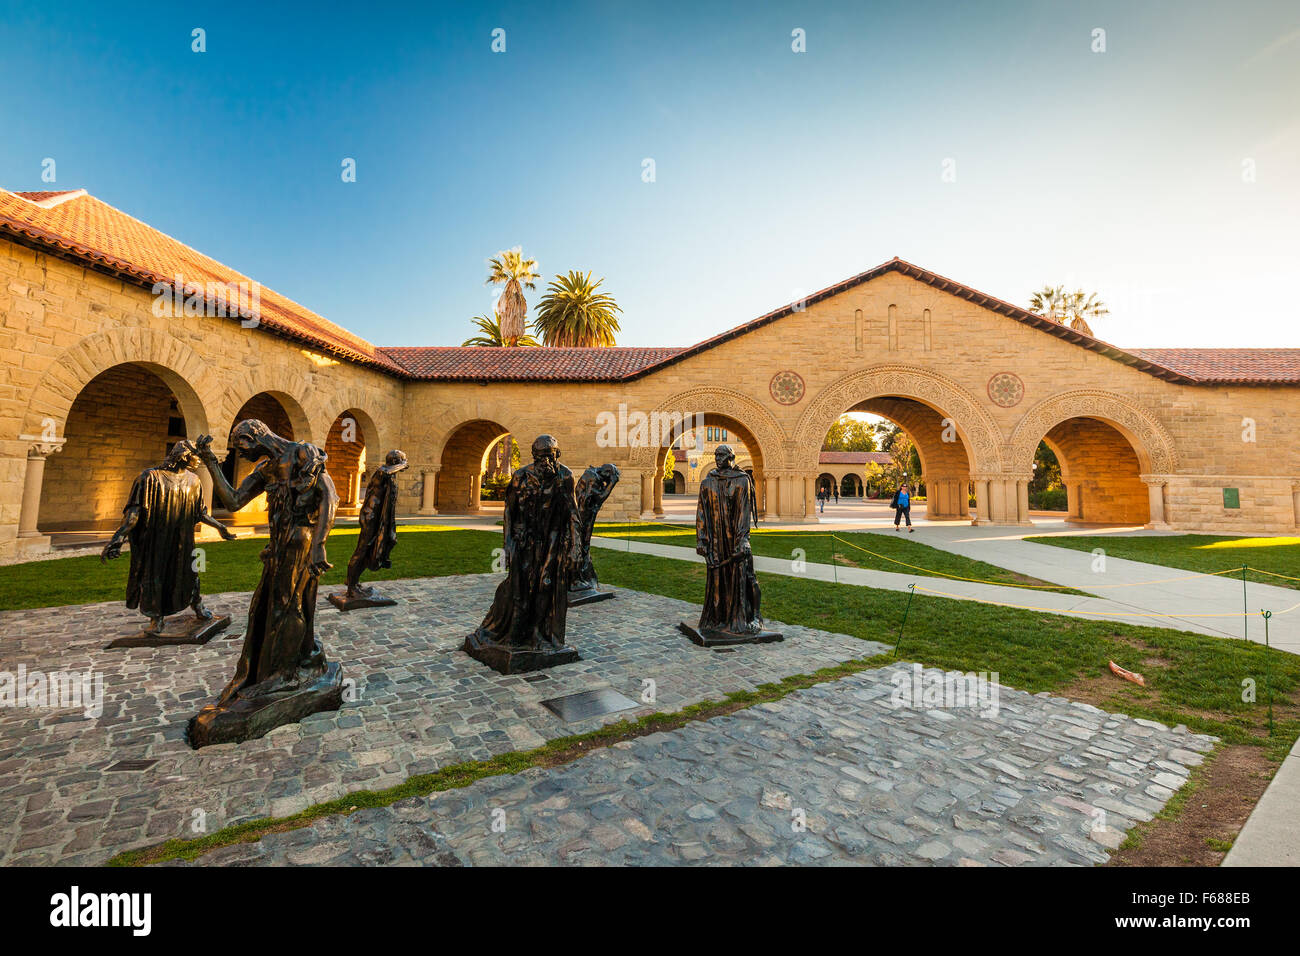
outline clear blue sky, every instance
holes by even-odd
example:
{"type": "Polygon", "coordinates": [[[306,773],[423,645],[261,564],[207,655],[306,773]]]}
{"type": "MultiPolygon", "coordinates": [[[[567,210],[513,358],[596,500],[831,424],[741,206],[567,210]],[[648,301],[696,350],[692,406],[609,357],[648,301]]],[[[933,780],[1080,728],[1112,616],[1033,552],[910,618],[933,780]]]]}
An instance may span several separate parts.
{"type": "Polygon", "coordinates": [[[622,345],[686,345],[897,255],[1016,303],[1048,281],[1095,289],[1114,309],[1095,331],[1120,345],[1300,345],[1300,228],[1300,4],[1293,2],[1038,2],[496,4],[476,12],[424,4],[206,4],[4,3],[0,46],[7,78],[0,86],[0,186],[12,189],[82,188],[380,344],[458,344],[491,303],[485,259],[516,244],[538,259],[543,274],[590,268],[624,307],[622,345]],[[56,186],[40,182],[43,158],[57,160],[56,186]],[[206,29],[207,53],[191,53],[192,28],[206,29]],[[340,181],[343,158],[357,159],[357,183],[340,181]],[[807,53],[791,52],[792,29],[806,30],[807,53]],[[506,53],[490,51],[493,28],[506,29],[506,53]],[[1091,52],[1093,28],[1106,30],[1106,52],[1091,52]],[[656,182],[642,182],[642,159],[655,160],[656,182]],[[943,160],[955,159],[956,182],[942,182],[943,160]],[[1243,182],[1243,160],[1254,161],[1255,182],[1243,182]]]}

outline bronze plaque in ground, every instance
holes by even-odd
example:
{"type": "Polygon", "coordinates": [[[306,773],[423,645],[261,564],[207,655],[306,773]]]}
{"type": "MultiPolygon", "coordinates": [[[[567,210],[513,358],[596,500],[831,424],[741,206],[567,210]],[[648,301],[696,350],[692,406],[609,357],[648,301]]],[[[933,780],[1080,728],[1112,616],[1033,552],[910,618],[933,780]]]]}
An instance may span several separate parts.
{"type": "Polygon", "coordinates": [[[576,722],[624,710],[637,708],[638,704],[622,694],[609,688],[585,691],[541,701],[542,705],[561,719],[567,722],[576,722]]]}

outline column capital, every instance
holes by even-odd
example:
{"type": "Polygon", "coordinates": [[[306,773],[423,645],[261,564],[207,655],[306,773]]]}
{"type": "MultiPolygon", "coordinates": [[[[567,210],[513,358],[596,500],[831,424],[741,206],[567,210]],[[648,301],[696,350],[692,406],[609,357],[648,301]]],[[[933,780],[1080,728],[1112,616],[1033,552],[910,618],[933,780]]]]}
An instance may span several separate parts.
{"type": "Polygon", "coordinates": [[[1163,485],[1168,484],[1172,476],[1153,474],[1140,474],[1139,477],[1142,482],[1149,485],[1163,485]]]}
{"type": "Polygon", "coordinates": [[[42,436],[24,435],[19,435],[19,440],[28,444],[27,457],[31,459],[45,459],[50,455],[61,450],[67,438],[56,438],[50,439],[42,436]]]}
{"type": "Polygon", "coordinates": [[[435,464],[433,465],[426,465],[420,466],[420,475],[437,474],[441,471],[441,464],[435,464]]]}

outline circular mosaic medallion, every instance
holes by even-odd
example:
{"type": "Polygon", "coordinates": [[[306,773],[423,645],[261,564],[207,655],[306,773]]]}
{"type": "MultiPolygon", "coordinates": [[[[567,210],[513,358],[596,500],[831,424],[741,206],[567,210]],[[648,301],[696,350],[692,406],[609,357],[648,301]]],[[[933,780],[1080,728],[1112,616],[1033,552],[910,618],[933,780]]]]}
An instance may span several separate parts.
{"type": "Polygon", "coordinates": [[[806,389],[804,381],[795,371],[780,371],[772,377],[769,387],[770,394],[777,403],[784,405],[792,405],[798,403],[804,395],[806,389]]]}
{"type": "Polygon", "coordinates": [[[1025,387],[1023,381],[1015,374],[1008,372],[1002,372],[991,377],[988,383],[987,389],[990,400],[995,404],[1001,407],[1008,408],[1018,405],[1024,397],[1025,387]]]}

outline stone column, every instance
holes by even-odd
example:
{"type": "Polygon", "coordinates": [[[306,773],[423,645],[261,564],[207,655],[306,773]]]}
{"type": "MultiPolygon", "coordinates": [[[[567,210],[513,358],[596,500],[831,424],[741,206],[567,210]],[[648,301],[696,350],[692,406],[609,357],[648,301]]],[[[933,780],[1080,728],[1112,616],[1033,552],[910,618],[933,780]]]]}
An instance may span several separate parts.
{"type": "Polygon", "coordinates": [[[468,510],[473,513],[478,513],[481,509],[481,474],[474,473],[471,480],[468,510]]]}
{"type": "Polygon", "coordinates": [[[656,471],[652,484],[653,506],[653,515],[661,517],[664,515],[663,502],[664,478],[661,472],[656,471]]]}
{"type": "Polygon", "coordinates": [[[973,480],[976,486],[977,508],[976,518],[971,523],[977,525],[993,524],[990,498],[991,492],[990,487],[992,483],[986,476],[974,476],[973,480]]]}
{"type": "Polygon", "coordinates": [[[48,456],[61,450],[66,439],[46,439],[36,436],[20,436],[20,441],[29,442],[27,461],[19,523],[18,534],[19,538],[32,538],[41,537],[38,527],[38,523],[45,463],[48,456]]]}
{"type": "Polygon", "coordinates": [[[1029,514],[1029,494],[1028,492],[1029,478],[1022,478],[1017,480],[1017,516],[1019,524],[1027,526],[1032,525],[1029,514]]]}
{"type": "Polygon", "coordinates": [[[1165,490],[1167,483],[1167,477],[1155,475],[1140,475],[1141,480],[1147,485],[1149,498],[1149,521],[1144,527],[1148,529],[1167,530],[1170,526],[1167,521],[1165,507],[1165,490]]]}
{"type": "Polygon", "coordinates": [[[774,516],[779,509],[778,500],[778,480],[776,476],[765,474],[764,479],[764,487],[761,511],[765,519],[770,515],[774,516]]]}
{"type": "Polygon", "coordinates": [[[641,473],[641,493],[640,518],[645,519],[653,517],[653,492],[654,470],[646,470],[641,473]]]}
{"type": "Polygon", "coordinates": [[[440,465],[422,469],[421,473],[422,479],[421,502],[419,511],[421,515],[433,516],[438,514],[436,505],[437,499],[437,482],[440,465]]]}

